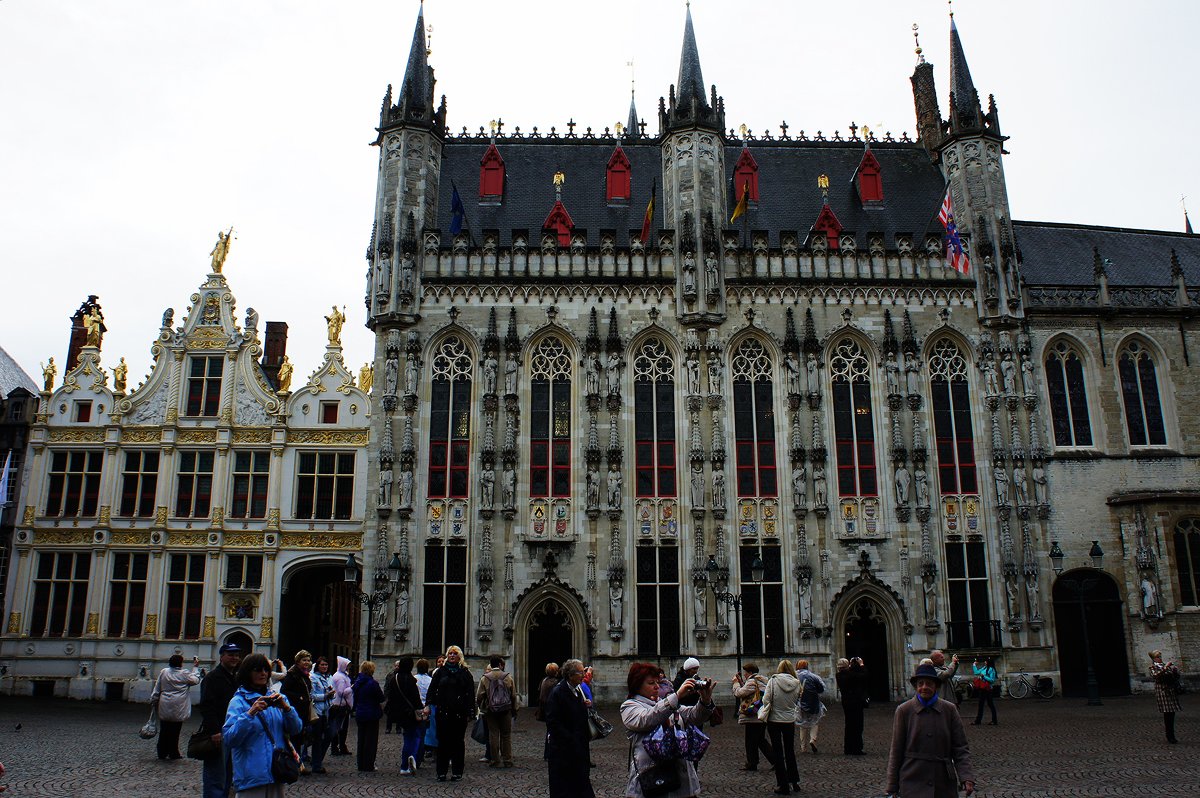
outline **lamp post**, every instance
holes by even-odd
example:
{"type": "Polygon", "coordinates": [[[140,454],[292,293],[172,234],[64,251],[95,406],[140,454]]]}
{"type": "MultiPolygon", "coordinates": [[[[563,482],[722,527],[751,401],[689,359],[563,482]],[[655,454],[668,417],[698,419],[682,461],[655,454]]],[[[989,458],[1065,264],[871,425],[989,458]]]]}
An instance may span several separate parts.
{"type": "MultiPolygon", "coordinates": [[[[742,597],[741,593],[733,593],[727,590],[718,590],[720,583],[728,580],[728,571],[717,564],[715,556],[710,554],[704,570],[706,583],[712,592],[715,599],[724,603],[733,608],[735,616],[735,642],[738,673],[742,671],[742,653],[741,620],[742,597]]],[[[761,555],[757,553],[751,563],[751,578],[754,583],[762,582],[765,572],[765,568],[761,555]]]]}
{"type": "MultiPolygon", "coordinates": [[[[1087,605],[1083,598],[1099,583],[1099,577],[1082,574],[1062,575],[1064,554],[1057,541],[1053,541],[1049,554],[1055,574],[1060,575],[1058,579],[1074,596],[1079,606],[1080,611],[1086,663],[1087,706],[1102,706],[1089,638],[1087,605]]],[[[1098,570],[1102,568],[1104,554],[1097,540],[1092,542],[1089,555],[1092,568],[1098,570]]]]}
{"type": "Polygon", "coordinates": [[[368,619],[366,650],[365,660],[370,660],[373,629],[373,617],[376,611],[382,608],[395,590],[403,567],[398,554],[394,554],[386,569],[376,569],[374,576],[374,591],[365,594],[358,586],[359,576],[359,566],[352,553],[348,554],[344,569],[344,581],[352,587],[354,599],[367,609],[368,619]]]}

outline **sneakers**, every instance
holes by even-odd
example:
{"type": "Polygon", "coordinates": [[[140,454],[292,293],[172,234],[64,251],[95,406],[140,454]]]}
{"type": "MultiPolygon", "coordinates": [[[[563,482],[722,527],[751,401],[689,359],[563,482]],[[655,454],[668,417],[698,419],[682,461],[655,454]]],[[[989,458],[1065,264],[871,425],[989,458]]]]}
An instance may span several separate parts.
{"type": "Polygon", "coordinates": [[[400,770],[400,775],[406,775],[404,776],[413,775],[413,772],[409,769],[405,768],[400,770]]]}
{"type": "Polygon", "coordinates": [[[450,780],[454,782],[456,782],[462,780],[463,776],[462,774],[453,774],[455,775],[451,775],[450,780]]]}
{"type": "Polygon", "coordinates": [[[443,774],[441,775],[437,775],[435,779],[439,782],[446,782],[447,780],[447,776],[443,774]]]}
{"type": "Polygon", "coordinates": [[[415,757],[409,756],[407,762],[409,772],[415,773],[417,771],[418,767],[415,757]]]}

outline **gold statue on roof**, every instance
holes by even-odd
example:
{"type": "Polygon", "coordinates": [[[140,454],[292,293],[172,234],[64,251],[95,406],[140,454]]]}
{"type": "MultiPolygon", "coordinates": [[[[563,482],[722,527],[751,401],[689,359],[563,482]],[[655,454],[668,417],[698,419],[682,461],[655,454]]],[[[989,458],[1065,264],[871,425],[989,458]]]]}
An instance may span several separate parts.
{"type": "Polygon", "coordinates": [[[44,384],[43,390],[48,393],[53,391],[54,382],[57,371],[57,367],[54,362],[54,358],[50,357],[47,364],[43,365],[42,369],[44,384]]]}
{"type": "Polygon", "coordinates": [[[113,370],[114,386],[114,391],[118,393],[123,393],[126,389],[128,368],[124,357],[121,357],[119,363],[113,370]]]}
{"type": "Polygon", "coordinates": [[[93,307],[83,315],[82,319],[85,330],[85,346],[90,347],[99,347],[101,342],[101,335],[103,331],[103,319],[97,307],[93,307]]]}
{"type": "Polygon", "coordinates": [[[293,367],[287,355],[285,355],[277,373],[277,393],[282,394],[289,392],[293,373],[293,367]]]}
{"type": "Polygon", "coordinates": [[[373,383],[373,365],[369,363],[365,363],[360,370],[359,375],[359,387],[365,392],[370,393],[373,383]]]}
{"type": "Polygon", "coordinates": [[[218,232],[218,240],[210,254],[211,258],[211,271],[218,274],[222,273],[222,269],[230,248],[232,237],[232,226],[228,232],[218,232]]]}
{"type": "Polygon", "coordinates": [[[335,304],[329,316],[324,317],[327,323],[328,331],[328,346],[341,346],[340,338],[340,334],[346,318],[344,314],[338,311],[335,304]]]}

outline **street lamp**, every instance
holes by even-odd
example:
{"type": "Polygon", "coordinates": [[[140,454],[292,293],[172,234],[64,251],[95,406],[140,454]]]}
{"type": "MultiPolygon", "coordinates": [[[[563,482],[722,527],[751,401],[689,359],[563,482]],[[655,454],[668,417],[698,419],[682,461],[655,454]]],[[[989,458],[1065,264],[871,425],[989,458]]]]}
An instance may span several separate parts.
{"type": "MultiPolygon", "coordinates": [[[[1080,610],[1086,665],[1087,693],[1087,706],[1102,706],[1089,637],[1087,605],[1083,598],[1099,583],[1100,577],[1081,573],[1073,573],[1066,576],[1060,576],[1058,581],[1074,595],[1080,610]]],[[[1056,541],[1053,541],[1049,554],[1055,574],[1061,574],[1063,570],[1064,553],[1056,541]]],[[[1097,570],[1102,568],[1104,554],[1098,542],[1094,540],[1088,554],[1093,568],[1097,570]]]]}
{"type": "Polygon", "coordinates": [[[365,659],[370,661],[373,626],[373,617],[376,611],[382,608],[395,590],[397,586],[403,566],[398,555],[394,554],[386,569],[377,569],[374,575],[374,590],[368,594],[358,588],[359,566],[352,553],[347,555],[344,567],[344,581],[353,587],[353,597],[368,610],[368,619],[366,654],[365,659]]]}
{"type": "MultiPolygon", "coordinates": [[[[715,556],[710,554],[708,561],[704,569],[705,579],[716,600],[723,602],[733,608],[735,616],[735,642],[738,672],[742,671],[742,654],[741,621],[742,595],[725,590],[719,590],[718,586],[722,580],[728,578],[728,572],[717,564],[715,556]]],[[[750,567],[752,581],[757,584],[763,580],[765,573],[765,566],[760,554],[756,553],[750,567]]]]}

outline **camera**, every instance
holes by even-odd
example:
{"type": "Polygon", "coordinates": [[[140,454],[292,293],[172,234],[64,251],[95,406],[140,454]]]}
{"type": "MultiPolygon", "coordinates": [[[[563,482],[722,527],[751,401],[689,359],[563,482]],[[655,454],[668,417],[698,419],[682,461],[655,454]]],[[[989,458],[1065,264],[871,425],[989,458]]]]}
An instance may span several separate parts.
{"type": "Polygon", "coordinates": [[[703,689],[708,687],[711,681],[707,679],[698,679],[694,679],[694,683],[697,689],[703,689]]]}

